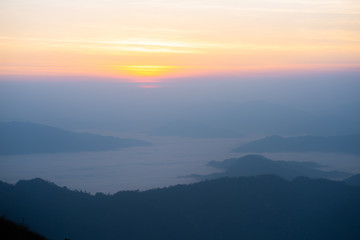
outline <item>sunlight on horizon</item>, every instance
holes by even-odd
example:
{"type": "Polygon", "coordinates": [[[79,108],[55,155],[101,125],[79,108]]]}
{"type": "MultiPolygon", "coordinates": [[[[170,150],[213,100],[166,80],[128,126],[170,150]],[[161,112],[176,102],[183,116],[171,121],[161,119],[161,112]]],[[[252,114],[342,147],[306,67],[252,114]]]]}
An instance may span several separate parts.
{"type": "Polygon", "coordinates": [[[153,78],[168,76],[178,68],[179,67],[171,66],[117,66],[113,67],[115,71],[119,71],[119,74],[122,75],[128,76],[131,78],[136,77],[134,78],[139,78],[146,82],[148,78],[149,79],[151,79],[147,81],[153,82],[157,81],[153,78]]]}
{"type": "Polygon", "coordinates": [[[91,0],[87,1],[85,6],[83,1],[33,1],[5,0],[0,2],[0,75],[69,75],[96,76],[143,79],[146,83],[149,79],[216,74],[235,74],[245,72],[265,71],[276,68],[278,72],[301,69],[308,71],[325,66],[329,69],[360,69],[360,35],[359,28],[360,4],[357,0],[340,1],[320,0],[315,2],[304,0],[286,2],[282,0],[260,0],[241,2],[226,0],[198,1],[155,1],[149,0],[132,2],[91,0]]]}

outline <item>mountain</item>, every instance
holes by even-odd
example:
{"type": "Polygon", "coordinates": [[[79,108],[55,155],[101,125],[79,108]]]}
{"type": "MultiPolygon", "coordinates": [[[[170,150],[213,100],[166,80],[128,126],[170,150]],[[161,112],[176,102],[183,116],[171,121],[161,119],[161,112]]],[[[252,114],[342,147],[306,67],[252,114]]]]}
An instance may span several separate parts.
{"type": "Polygon", "coordinates": [[[150,143],[144,141],[133,139],[124,139],[108,136],[104,136],[87,133],[80,133],[64,130],[49,126],[31,123],[17,122],[10,122],[8,123],[0,122],[0,154],[4,155],[19,154],[46,153],[72,152],[91,151],[97,151],[116,150],[121,148],[139,146],[148,146],[150,143]]]}
{"type": "Polygon", "coordinates": [[[344,183],[320,179],[314,180],[302,177],[290,181],[274,176],[224,178],[187,185],[180,185],[172,187],[141,192],[135,191],[125,191],[110,195],[100,193],[93,195],[68,189],[40,179],[18,182],[15,186],[0,181],[0,214],[4,214],[14,220],[24,219],[29,228],[42,233],[52,239],[64,239],[66,235],[71,239],[86,240],[105,239],[109,240],[122,239],[155,239],[159,240],[166,239],[197,239],[226,240],[239,239],[267,239],[271,240],[304,239],[359,239],[360,235],[360,188],[351,186],[344,183]]]}
{"type": "Polygon", "coordinates": [[[29,229],[22,225],[18,224],[3,217],[0,217],[0,237],[1,239],[14,240],[41,240],[45,240],[47,239],[43,236],[37,233],[30,231],[29,229]]]}
{"type": "Polygon", "coordinates": [[[233,150],[235,152],[251,152],[255,153],[272,152],[333,152],[355,154],[360,154],[360,134],[356,135],[338,136],[320,137],[322,136],[309,136],[291,137],[285,138],[277,135],[266,137],[262,139],[243,144],[243,145],[233,150]]]}
{"type": "Polygon", "coordinates": [[[357,174],[352,176],[348,178],[347,178],[344,180],[347,184],[355,186],[360,186],[360,174],[357,174]]]}
{"type": "Polygon", "coordinates": [[[270,174],[277,175],[286,179],[291,179],[302,176],[313,178],[343,179],[351,174],[337,171],[322,171],[321,166],[316,163],[312,162],[279,161],[275,161],[259,155],[247,155],[243,157],[237,158],[227,159],[223,161],[212,161],[208,163],[208,166],[225,170],[222,172],[205,175],[198,175],[194,174],[188,176],[200,179],[211,179],[225,177],[248,176],[254,176],[266,174],[270,174]]]}

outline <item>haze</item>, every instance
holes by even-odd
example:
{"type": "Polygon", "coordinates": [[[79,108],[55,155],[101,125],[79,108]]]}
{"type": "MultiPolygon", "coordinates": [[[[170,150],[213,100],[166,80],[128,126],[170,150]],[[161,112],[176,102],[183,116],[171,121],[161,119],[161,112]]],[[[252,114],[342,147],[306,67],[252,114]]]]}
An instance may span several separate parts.
{"type": "MultiPolygon", "coordinates": [[[[218,170],[205,166],[208,161],[215,160],[219,161],[232,157],[244,156],[244,153],[230,153],[233,149],[250,140],[272,135],[291,136],[301,136],[305,135],[324,136],[346,135],[359,133],[359,74],[354,72],[320,72],[296,74],[270,74],[266,76],[244,76],[180,79],[172,79],[158,83],[147,83],[151,88],[143,87],[143,83],[120,82],[105,78],[53,77],[35,77],[3,76],[0,85],[1,111],[0,120],[4,122],[16,121],[43,124],[79,132],[90,132],[110,136],[134,138],[151,142],[152,146],[131,148],[113,152],[62,154],[41,154],[6,156],[1,157],[1,179],[13,183],[19,180],[41,177],[72,188],[96,192],[115,192],[119,190],[138,189],[142,190],[181,183],[189,183],[195,180],[187,178],[179,178],[193,173],[207,174],[218,170]]],[[[315,153],[311,154],[300,153],[286,154],[264,154],[278,160],[314,161],[326,166],[330,170],[338,170],[354,173],[360,171],[359,156],[346,154],[315,153]]]]}
{"type": "Polygon", "coordinates": [[[48,239],[110,240],[125,239],[211,239],[215,240],[250,239],[286,240],[293,239],[360,239],[360,90],[360,2],[356,0],[241,0],[182,0],[85,0],[0,0],[0,221],[1,237],[12,239],[27,239],[25,235],[45,239],[32,234],[29,230],[42,234],[48,239]]]}

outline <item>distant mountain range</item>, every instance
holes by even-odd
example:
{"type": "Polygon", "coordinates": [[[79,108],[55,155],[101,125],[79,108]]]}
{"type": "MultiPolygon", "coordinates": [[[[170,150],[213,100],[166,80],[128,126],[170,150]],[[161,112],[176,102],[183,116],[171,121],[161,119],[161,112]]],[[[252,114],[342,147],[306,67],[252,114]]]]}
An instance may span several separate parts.
{"type": "Polygon", "coordinates": [[[187,176],[203,180],[208,179],[212,179],[224,177],[250,176],[254,176],[268,174],[277,175],[283,178],[290,180],[300,176],[312,178],[342,179],[351,175],[351,174],[345,172],[333,171],[325,171],[321,170],[321,166],[314,162],[277,161],[274,161],[260,155],[247,155],[243,157],[229,159],[222,161],[212,161],[208,163],[208,166],[224,170],[225,171],[206,175],[199,175],[195,174],[187,176]]]}
{"type": "Polygon", "coordinates": [[[180,116],[176,119],[172,120],[153,130],[151,134],[155,135],[172,136],[214,138],[222,138],[243,137],[250,134],[262,134],[278,132],[289,132],[297,129],[292,129],[295,123],[299,124],[310,117],[308,114],[304,113],[285,105],[272,103],[264,101],[252,101],[243,103],[217,103],[200,106],[192,106],[186,115],[180,116]]]}
{"type": "Polygon", "coordinates": [[[266,137],[262,139],[243,144],[243,145],[233,150],[235,152],[263,153],[266,152],[335,152],[339,153],[360,154],[360,134],[356,135],[338,136],[320,137],[322,136],[309,136],[291,137],[285,138],[277,135],[266,137]]]}
{"type": "Polygon", "coordinates": [[[291,135],[322,135],[324,136],[360,133],[360,119],[359,102],[353,102],[334,108],[311,114],[283,104],[277,104],[264,101],[251,101],[242,103],[221,102],[199,106],[192,106],[187,109],[186,114],[175,113],[165,117],[167,121],[151,131],[151,135],[193,137],[208,138],[228,138],[249,136],[256,135],[270,135],[274,134],[291,135]]]}
{"type": "Polygon", "coordinates": [[[360,187],[349,186],[345,183],[321,179],[313,180],[302,177],[290,181],[274,176],[225,178],[188,185],[180,185],[172,187],[141,192],[135,191],[125,191],[110,195],[99,193],[94,196],[80,191],[72,191],[41,179],[35,179],[27,181],[19,181],[15,186],[0,181],[0,213],[17,222],[24,220],[25,224],[31,229],[41,233],[51,239],[59,239],[96,240],[100,239],[113,240],[124,239],[141,240],[146,239],[153,240],[206,240],[231,240],[240,239],[244,240],[263,239],[271,240],[306,239],[324,239],[331,240],[360,238],[360,187]]]}
{"type": "Polygon", "coordinates": [[[134,139],[120,138],[109,136],[104,136],[87,133],[81,133],[64,130],[49,126],[31,123],[17,122],[10,122],[8,123],[0,122],[0,154],[4,155],[19,154],[48,153],[73,152],[90,151],[96,151],[117,150],[122,148],[140,146],[146,146],[151,144],[148,142],[134,139]]]}

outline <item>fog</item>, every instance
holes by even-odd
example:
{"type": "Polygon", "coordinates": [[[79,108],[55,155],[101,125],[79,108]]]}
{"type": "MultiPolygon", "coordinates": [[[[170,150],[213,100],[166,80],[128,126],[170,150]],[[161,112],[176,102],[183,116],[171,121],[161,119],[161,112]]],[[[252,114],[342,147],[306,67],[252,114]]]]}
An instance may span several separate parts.
{"type": "MultiPolygon", "coordinates": [[[[0,180],[13,183],[21,179],[28,179],[39,177],[76,189],[92,192],[115,192],[121,190],[138,189],[142,190],[184,183],[194,182],[194,179],[181,177],[191,174],[206,174],[219,171],[205,165],[212,160],[220,161],[229,158],[242,156],[246,153],[234,153],[230,151],[245,142],[274,134],[286,136],[316,135],[323,136],[360,134],[360,111],[359,106],[360,74],[356,72],[334,72],[291,75],[287,74],[250,77],[222,77],[216,76],[205,79],[174,79],[147,84],[153,88],[144,88],[142,83],[117,81],[110,79],[63,77],[2,77],[0,84],[0,121],[7,122],[16,121],[43,124],[74,131],[95,133],[110,136],[134,138],[151,142],[153,146],[128,148],[116,151],[20,155],[0,156],[0,180]]],[[[353,174],[360,172],[360,159],[359,155],[323,153],[264,153],[263,155],[276,160],[314,161],[324,165],[326,169],[345,171],[353,174]]]]}
{"type": "MultiPolygon", "coordinates": [[[[0,172],[1,180],[11,183],[15,183],[20,179],[31,179],[39,177],[56,183],[61,186],[66,186],[71,189],[86,191],[92,193],[100,192],[107,193],[113,193],[123,190],[142,190],[196,182],[196,180],[186,176],[192,174],[207,174],[220,171],[206,165],[211,160],[221,161],[225,159],[243,156],[247,153],[234,153],[230,150],[247,140],[241,139],[210,139],[167,137],[153,137],[137,135],[136,138],[153,142],[152,147],[139,147],[124,149],[117,151],[70,153],[16,155],[10,156],[0,156],[0,172]]],[[[355,174],[360,172],[360,156],[347,154],[315,153],[265,153],[263,155],[275,160],[306,161],[313,161],[323,165],[325,170],[338,170],[355,174]]]]}
{"type": "Polygon", "coordinates": [[[38,154],[7,156],[0,157],[0,173],[2,180],[14,183],[20,179],[30,179],[38,177],[52,181],[63,186],[67,186],[72,189],[85,190],[94,193],[98,192],[113,193],[122,190],[134,190],[138,189],[142,190],[179,184],[180,183],[189,183],[194,182],[194,179],[181,177],[193,173],[208,173],[217,171],[205,165],[210,160],[222,160],[223,157],[231,156],[230,149],[237,141],[233,139],[211,140],[213,139],[188,139],[173,137],[148,137],[145,139],[153,141],[153,147],[140,147],[125,149],[118,151],[113,151],[90,153],[38,154]]]}
{"type": "MultiPolygon", "coordinates": [[[[286,106],[293,111],[308,117],[306,114],[315,115],[337,110],[345,105],[360,101],[360,97],[358,93],[360,88],[359,73],[319,73],[295,75],[275,75],[251,77],[216,77],[205,79],[174,79],[152,84],[157,88],[140,88],[143,83],[117,82],[112,79],[102,79],[90,78],[86,80],[73,77],[54,78],[38,77],[2,77],[0,84],[0,121],[26,121],[45,124],[68,129],[82,129],[115,130],[127,132],[149,132],[175,120],[197,121],[203,124],[208,121],[209,113],[217,114],[227,109],[234,114],[240,114],[234,110],[240,104],[257,101],[286,106]]],[[[359,109],[345,109],[345,114],[359,116],[359,109]]],[[[215,124],[222,125],[221,121],[215,124]]]]}

